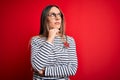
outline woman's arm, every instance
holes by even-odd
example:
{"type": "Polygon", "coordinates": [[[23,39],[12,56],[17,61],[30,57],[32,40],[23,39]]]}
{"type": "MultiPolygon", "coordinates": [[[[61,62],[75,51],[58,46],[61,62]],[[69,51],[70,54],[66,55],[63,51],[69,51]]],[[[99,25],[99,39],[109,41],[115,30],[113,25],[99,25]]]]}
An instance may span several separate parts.
{"type": "Polygon", "coordinates": [[[45,72],[45,76],[60,76],[60,77],[64,76],[62,77],[66,76],[75,75],[77,68],[77,61],[76,50],[76,46],[73,38],[71,38],[70,48],[69,46],[67,53],[72,55],[68,63],[64,64],[55,65],[54,67],[54,65],[48,66],[44,66],[46,65],[48,60],[48,56],[52,51],[52,49],[54,45],[51,44],[47,42],[43,42],[39,39],[35,38],[33,38],[31,42],[31,51],[32,55],[31,59],[32,67],[35,69],[33,70],[37,70],[40,74],[44,73],[45,70],[45,72]],[[45,69],[44,71],[43,69],[45,68],[45,69]]]}
{"type": "Polygon", "coordinates": [[[53,76],[54,77],[55,76],[62,77],[66,76],[75,75],[75,74],[77,70],[77,64],[78,66],[76,51],[76,47],[75,42],[73,38],[71,38],[70,48],[69,46],[67,53],[71,55],[70,57],[69,55],[70,58],[69,62],[65,63],[67,64],[59,64],[50,66],[46,66],[45,72],[45,76],[53,76]]]}
{"type": "Polygon", "coordinates": [[[31,39],[31,62],[33,69],[39,72],[39,71],[42,72],[39,70],[43,70],[43,69],[47,63],[48,56],[51,52],[53,47],[53,45],[48,43],[49,42],[42,41],[40,38],[36,37],[38,38],[34,37],[31,39]]]}

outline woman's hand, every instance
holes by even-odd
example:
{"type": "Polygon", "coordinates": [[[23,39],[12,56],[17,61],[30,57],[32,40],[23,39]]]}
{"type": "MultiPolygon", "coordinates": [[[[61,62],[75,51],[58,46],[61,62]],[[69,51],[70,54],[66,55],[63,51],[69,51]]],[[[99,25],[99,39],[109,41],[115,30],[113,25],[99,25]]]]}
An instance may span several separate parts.
{"type": "Polygon", "coordinates": [[[49,32],[47,42],[48,42],[52,43],[56,35],[59,31],[58,29],[50,29],[49,32]]]}
{"type": "Polygon", "coordinates": [[[45,69],[43,69],[39,71],[39,75],[41,76],[45,76],[45,69]]]}

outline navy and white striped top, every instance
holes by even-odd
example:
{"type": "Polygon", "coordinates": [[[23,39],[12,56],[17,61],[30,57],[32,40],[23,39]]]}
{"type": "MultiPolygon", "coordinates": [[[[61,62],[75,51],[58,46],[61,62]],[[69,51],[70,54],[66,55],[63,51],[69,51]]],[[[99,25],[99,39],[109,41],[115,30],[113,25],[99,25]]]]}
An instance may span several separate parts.
{"type": "Polygon", "coordinates": [[[51,44],[48,42],[46,42],[46,37],[33,37],[31,40],[31,62],[33,69],[37,70],[38,71],[44,68],[45,68],[45,76],[56,77],[64,77],[72,75],[75,75],[77,68],[78,65],[76,51],[76,47],[75,42],[73,38],[69,36],[67,36],[67,41],[68,39],[69,46],[68,48],[64,48],[64,45],[61,39],[61,37],[57,36],[56,36],[53,42],[53,44],[51,44]]]}

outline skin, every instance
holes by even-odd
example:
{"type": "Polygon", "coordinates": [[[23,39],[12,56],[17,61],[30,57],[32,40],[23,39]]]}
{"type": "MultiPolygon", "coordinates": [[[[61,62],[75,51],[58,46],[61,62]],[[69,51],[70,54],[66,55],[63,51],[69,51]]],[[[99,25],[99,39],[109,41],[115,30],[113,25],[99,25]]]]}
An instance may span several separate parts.
{"type": "MultiPolygon", "coordinates": [[[[53,18],[50,16],[48,16],[48,21],[49,33],[47,41],[48,42],[52,43],[55,37],[55,36],[59,36],[60,34],[59,33],[59,29],[61,25],[61,20],[62,20],[60,16],[58,15],[57,16],[53,18]]],[[[58,8],[54,7],[52,7],[49,12],[50,13],[52,13],[59,14],[60,12],[58,8]]]]}
{"type": "MultiPolygon", "coordinates": [[[[57,15],[57,16],[53,18],[50,16],[48,16],[48,25],[50,29],[54,29],[52,28],[56,29],[54,28],[59,29],[61,25],[61,17],[57,15]]],[[[58,8],[54,7],[52,7],[49,12],[48,14],[55,13],[55,14],[59,14],[60,12],[58,8]]]]}

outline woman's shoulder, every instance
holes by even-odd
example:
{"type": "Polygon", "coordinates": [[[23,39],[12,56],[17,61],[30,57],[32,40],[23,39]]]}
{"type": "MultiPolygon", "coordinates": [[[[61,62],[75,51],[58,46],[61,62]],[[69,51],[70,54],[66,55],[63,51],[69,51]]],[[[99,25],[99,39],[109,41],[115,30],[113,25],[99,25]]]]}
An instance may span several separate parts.
{"type": "Polygon", "coordinates": [[[73,36],[67,35],[66,34],[68,42],[72,44],[75,44],[75,40],[73,36]]]}
{"type": "Polygon", "coordinates": [[[34,35],[36,36],[32,36],[30,40],[33,41],[31,40],[39,39],[41,37],[38,35],[34,35]]]}
{"type": "Polygon", "coordinates": [[[30,40],[32,41],[41,40],[41,38],[44,36],[40,35],[34,35],[36,36],[32,36],[30,40]]]}
{"type": "Polygon", "coordinates": [[[34,35],[36,36],[32,36],[31,39],[40,38],[40,35],[34,35]]]}
{"type": "Polygon", "coordinates": [[[73,40],[74,39],[73,36],[67,35],[66,36],[68,39],[73,40]]]}
{"type": "Polygon", "coordinates": [[[69,35],[66,35],[67,39],[69,42],[73,42],[74,44],[75,40],[74,37],[69,35]]]}
{"type": "Polygon", "coordinates": [[[38,38],[36,39],[40,38],[39,39],[45,36],[41,35],[34,35],[36,36],[32,36],[31,39],[35,39],[38,38]]]}

